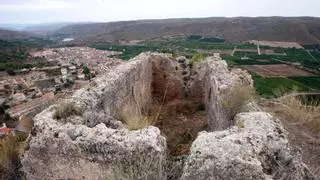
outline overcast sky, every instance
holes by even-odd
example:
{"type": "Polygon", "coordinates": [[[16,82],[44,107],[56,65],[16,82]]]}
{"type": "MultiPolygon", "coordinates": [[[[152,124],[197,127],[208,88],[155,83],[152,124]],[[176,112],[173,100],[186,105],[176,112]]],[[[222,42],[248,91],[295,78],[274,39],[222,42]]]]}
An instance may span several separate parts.
{"type": "Polygon", "coordinates": [[[224,16],[228,17],[241,16],[315,16],[320,17],[320,0],[232,0],[0,0],[0,23],[34,23],[67,22],[85,22],[92,21],[96,22],[100,21],[102,22],[126,20],[145,19],[182,18],[180,17],[205,17],[224,16]]]}

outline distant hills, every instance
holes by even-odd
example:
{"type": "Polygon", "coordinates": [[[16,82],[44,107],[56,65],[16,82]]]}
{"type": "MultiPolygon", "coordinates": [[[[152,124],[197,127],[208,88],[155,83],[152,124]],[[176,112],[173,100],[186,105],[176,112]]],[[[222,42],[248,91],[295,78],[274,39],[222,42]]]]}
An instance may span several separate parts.
{"type": "MultiPolygon", "coordinates": [[[[152,38],[157,38],[165,36],[179,36],[200,35],[210,37],[216,37],[225,39],[230,42],[234,42],[245,41],[253,39],[261,40],[294,41],[303,44],[320,44],[320,18],[308,17],[259,17],[255,18],[243,17],[230,18],[214,17],[212,18],[171,19],[157,20],[146,20],[128,21],[104,23],[69,24],[63,24],[59,27],[51,28],[51,31],[41,31],[46,32],[46,36],[52,39],[61,39],[69,37],[74,38],[76,42],[83,42],[87,43],[98,42],[105,42],[125,40],[144,40],[152,38]]],[[[37,29],[28,28],[24,29],[33,32],[37,32],[37,29]]],[[[1,33],[0,38],[2,38],[1,33]]]]}
{"type": "Polygon", "coordinates": [[[19,31],[15,31],[3,29],[0,29],[0,39],[3,40],[8,40],[6,41],[15,40],[23,40],[28,39],[33,37],[37,37],[38,36],[34,34],[29,32],[19,31]]]}

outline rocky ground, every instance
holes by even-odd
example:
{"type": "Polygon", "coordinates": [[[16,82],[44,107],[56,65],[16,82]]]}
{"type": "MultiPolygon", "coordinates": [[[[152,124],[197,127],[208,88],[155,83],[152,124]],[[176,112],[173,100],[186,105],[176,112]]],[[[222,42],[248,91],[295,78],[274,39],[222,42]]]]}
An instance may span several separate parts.
{"type": "Polygon", "coordinates": [[[320,133],[314,131],[309,127],[305,124],[293,120],[291,116],[286,113],[282,111],[277,110],[276,106],[271,103],[262,102],[261,105],[265,111],[271,112],[275,114],[282,122],[286,130],[289,132],[288,137],[289,142],[298,150],[302,152],[302,159],[304,163],[306,163],[311,170],[318,179],[320,179],[320,133]]]}

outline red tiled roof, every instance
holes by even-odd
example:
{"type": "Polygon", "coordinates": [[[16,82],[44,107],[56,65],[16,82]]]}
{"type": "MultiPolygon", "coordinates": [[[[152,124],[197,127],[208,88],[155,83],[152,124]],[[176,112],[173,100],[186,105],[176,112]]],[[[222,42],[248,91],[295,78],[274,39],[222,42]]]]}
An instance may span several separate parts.
{"type": "Polygon", "coordinates": [[[0,128],[0,133],[9,134],[13,131],[12,130],[11,128],[0,128]]]}

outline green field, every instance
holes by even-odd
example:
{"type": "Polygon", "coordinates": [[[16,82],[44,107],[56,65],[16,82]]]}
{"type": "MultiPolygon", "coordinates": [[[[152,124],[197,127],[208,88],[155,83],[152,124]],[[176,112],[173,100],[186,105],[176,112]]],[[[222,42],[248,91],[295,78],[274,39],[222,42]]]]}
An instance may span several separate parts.
{"type": "Polygon", "coordinates": [[[320,76],[311,76],[307,77],[291,77],[289,78],[295,81],[303,84],[311,88],[312,89],[316,90],[320,90],[320,76]]]}
{"type": "MultiPolygon", "coordinates": [[[[154,51],[166,53],[171,53],[176,56],[181,55],[191,59],[199,50],[204,50],[208,51],[213,50],[233,50],[235,46],[239,49],[256,49],[255,45],[243,43],[227,43],[224,39],[215,37],[204,37],[195,35],[184,38],[162,39],[144,41],[135,45],[122,45],[114,43],[97,43],[89,45],[90,47],[102,50],[111,50],[123,52],[123,54],[116,57],[127,60],[136,56],[143,52],[150,51],[154,51]]],[[[320,66],[320,53],[316,51],[310,50],[310,54],[307,50],[262,47],[261,47],[261,49],[271,49],[278,53],[286,53],[288,56],[266,55],[259,55],[255,52],[237,52],[232,56],[223,56],[222,58],[228,62],[228,64],[237,66],[240,65],[263,65],[272,64],[295,63],[300,63],[303,67],[315,70],[319,70],[320,66]]],[[[288,92],[294,90],[306,91],[311,90],[320,90],[320,77],[292,77],[288,78],[280,77],[265,78],[252,73],[253,75],[254,85],[259,95],[269,98],[280,96],[281,92],[288,92]]],[[[0,47],[3,46],[0,55],[0,69],[4,70],[11,69],[20,69],[26,67],[32,67],[36,63],[38,67],[40,63],[34,60],[35,63],[27,64],[19,64],[28,57],[25,48],[25,44],[34,47],[43,47],[46,45],[52,45],[52,42],[47,42],[40,39],[33,39],[28,42],[24,42],[11,44],[6,42],[0,43],[0,47]],[[13,46],[6,49],[3,47],[13,46]]]]}
{"type": "Polygon", "coordinates": [[[226,60],[229,64],[236,65],[259,65],[276,64],[282,64],[281,62],[273,60],[274,59],[258,59],[254,58],[246,59],[241,59],[241,57],[237,56],[222,56],[222,59],[226,60]]]}
{"type": "Polygon", "coordinates": [[[258,94],[265,98],[272,98],[277,97],[283,95],[283,93],[285,93],[293,91],[308,91],[309,87],[302,83],[295,81],[291,79],[280,77],[262,77],[254,74],[252,77],[254,81],[254,87],[255,87],[258,94]]]}
{"type": "Polygon", "coordinates": [[[320,52],[318,52],[312,51],[314,52],[310,52],[314,58],[315,58],[320,61],[320,52]]]}
{"type": "Polygon", "coordinates": [[[155,51],[160,52],[171,53],[186,56],[190,59],[199,49],[206,50],[213,50],[215,49],[230,50],[234,48],[234,44],[227,43],[223,43],[224,40],[216,38],[204,38],[200,40],[197,40],[198,36],[193,36],[188,39],[179,38],[165,41],[148,41],[141,44],[135,45],[123,45],[107,43],[91,44],[90,47],[102,50],[109,50],[120,51],[124,53],[118,57],[122,59],[127,60],[134,57],[142,52],[149,51],[155,51]]]}

